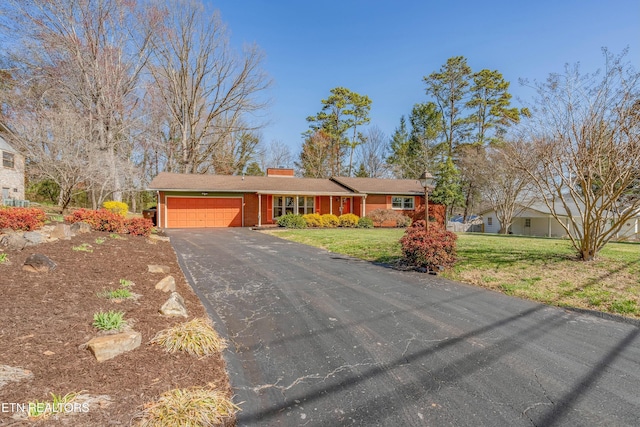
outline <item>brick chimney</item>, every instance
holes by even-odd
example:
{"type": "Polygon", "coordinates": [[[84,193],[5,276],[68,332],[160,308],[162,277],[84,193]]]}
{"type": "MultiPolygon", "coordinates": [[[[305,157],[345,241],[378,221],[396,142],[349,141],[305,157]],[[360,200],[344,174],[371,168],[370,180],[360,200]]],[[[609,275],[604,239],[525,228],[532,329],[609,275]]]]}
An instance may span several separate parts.
{"type": "Polygon", "coordinates": [[[267,168],[267,176],[270,177],[294,177],[294,169],[284,168],[267,168]]]}

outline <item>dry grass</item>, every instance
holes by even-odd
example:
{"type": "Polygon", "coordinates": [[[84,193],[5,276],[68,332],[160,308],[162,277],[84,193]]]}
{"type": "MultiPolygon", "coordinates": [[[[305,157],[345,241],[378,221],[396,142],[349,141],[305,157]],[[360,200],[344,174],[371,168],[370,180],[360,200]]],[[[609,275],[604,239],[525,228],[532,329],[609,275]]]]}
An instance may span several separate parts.
{"type": "Polygon", "coordinates": [[[235,415],[240,408],[227,399],[221,391],[200,387],[183,389],[175,389],[165,392],[155,401],[146,405],[143,414],[143,420],[139,423],[139,427],[172,427],[176,426],[189,427],[230,426],[235,423],[235,415]]]}
{"type": "Polygon", "coordinates": [[[227,347],[226,341],[218,335],[212,326],[209,320],[201,318],[197,318],[188,322],[179,324],[171,328],[159,332],[152,338],[151,343],[165,347],[166,351],[172,353],[182,351],[194,356],[203,356],[215,353],[219,353],[227,347]]]}

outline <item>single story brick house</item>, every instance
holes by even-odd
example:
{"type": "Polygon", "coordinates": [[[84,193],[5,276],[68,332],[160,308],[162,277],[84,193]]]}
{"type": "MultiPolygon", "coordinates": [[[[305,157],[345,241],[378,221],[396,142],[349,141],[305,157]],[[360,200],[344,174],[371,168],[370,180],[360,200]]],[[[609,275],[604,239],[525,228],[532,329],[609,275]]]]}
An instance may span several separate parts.
{"type": "Polygon", "coordinates": [[[5,204],[13,200],[21,200],[25,198],[25,164],[24,157],[5,140],[0,135],[0,155],[2,163],[0,166],[0,205],[5,204]]]}
{"type": "Polygon", "coordinates": [[[157,175],[149,185],[149,189],[157,192],[157,224],[161,228],[232,227],[261,226],[276,223],[276,218],[287,213],[307,214],[312,213],[324,214],[331,213],[338,215],[352,213],[361,217],[376,209],[395,209],[411,215],[416,208],[424,203],[424,190],[418,180],[407,180],[334,177],[329,179],[295,178],[293,169],[273,169],[267,170],[267,176],[238,176],[182,174],[163,172],[157,175]]]}

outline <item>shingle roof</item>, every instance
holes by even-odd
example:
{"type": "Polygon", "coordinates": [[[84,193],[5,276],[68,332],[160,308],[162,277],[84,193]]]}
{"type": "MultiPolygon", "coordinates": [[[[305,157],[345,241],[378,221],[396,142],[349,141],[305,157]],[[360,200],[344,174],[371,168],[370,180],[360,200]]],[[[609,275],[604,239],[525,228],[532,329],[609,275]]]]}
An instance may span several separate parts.
{"type": "Polygon", "coordinates": [[[3,151],[12,153],[17,154],[17,151],[2,138],[2,136],[0,136],[0,151],[3,151]]]}
{"type": "Polygon", "coordinates": [[[369,194],[387,194],[410,195],[423,195],[425,191],[418,180],[404,179],[390,179],[368,178],[340,177],[333,177],[332,180],[341,184],[355,192],[369,194]]]}
{"type": "Polygon", "coordinates": [[[348,195],[353,193],[340,185],[328,179],[299,178],[252,176],[243,176],[184,174],[162,172],[155,177],[149,185],[150,190],[196,191],[219,192],[229,192],[283,194],[299,194],[348,195]]]}

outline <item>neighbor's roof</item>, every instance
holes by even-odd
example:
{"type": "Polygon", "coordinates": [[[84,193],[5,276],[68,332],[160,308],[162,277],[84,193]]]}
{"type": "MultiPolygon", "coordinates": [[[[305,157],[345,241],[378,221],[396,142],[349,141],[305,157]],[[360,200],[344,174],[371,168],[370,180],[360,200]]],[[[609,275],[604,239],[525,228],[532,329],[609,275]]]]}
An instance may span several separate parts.
{"type": "Polygon", "coordinates": [[[190,191],[226,192],[285,194],[294,194],[345,195],[353,193],[340,185],[328,179],[298,178],[251,176],[208,175],[194,174],[183,174],[162,172],[153,179],[149,186],[149,190],[190,191]]]}
{"type": "Polygon", "coordinates": [[[17,151],[10,145],[0,136],[0,151],[3,151],[12,153],[17,154],[17,151]]]}
{"type": "Polygon", "coordinates": [[[342,177],[331,177],[332,180],[341,184],[355,192],[369,194],[387,194],[410,195],[424,195],[424,189],[418,180],[404,179],[390,179],[368,178],[342,177]]]}

